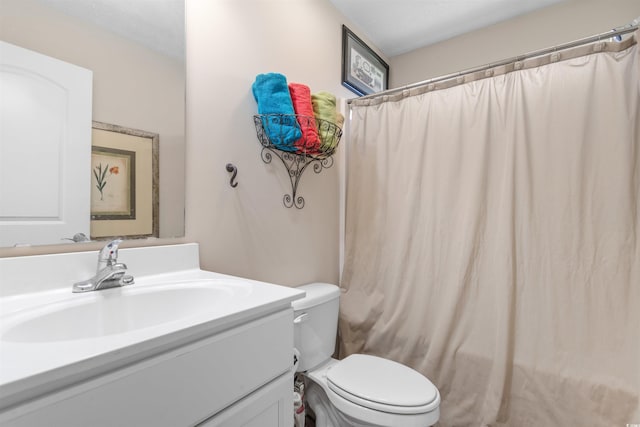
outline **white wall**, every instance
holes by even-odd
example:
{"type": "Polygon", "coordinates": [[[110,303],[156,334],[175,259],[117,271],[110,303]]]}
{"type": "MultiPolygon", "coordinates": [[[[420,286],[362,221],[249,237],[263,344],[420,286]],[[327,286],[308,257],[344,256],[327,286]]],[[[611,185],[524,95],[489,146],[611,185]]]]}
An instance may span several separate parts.
{"type": "MultiPolygon", "coordinates": [[[[32,0],[0,0],[0,39],[13,44],[89,69],[93,71],[93,120],[158,133],[160,137],[160,233],[162,237],[182,236],[184,232],[184,126],[185,70],[182,62],[171,59],[102,29],[86,24],[32,0]]],[[[87,165],[87,179],[90,179],[90,169],[87,165]]]]}
{"type": "Polygon", "coordinates": [[[327,0],[187,0],[187,136],[187,202],[186,239],[201,243],[201,265],[207,269],[289,285],[321,280],[338,283],[339,221],[339,172],[345,153],[337,153],[333,167],[316,174],[309,168],[301,178],[298,194],[305,198],[306,204],[303,209],[285,208],[282,201],[284,193],[290,192],[290,183],[284,168],[275,157],[271,164],[263,164],[253,122],[257,109],[250,88],[257,74],[276,71],[287,76],[288,81],[307,84],[314,93],[325,89],[345,99],[356,96],[341,86],[341,26],[346,20],[327,0]],[[225,166],[228,162],[238,166],[238,188],[231,188],[225,166]]]}
{"type": "Polygon", "coordinates": [[[568,0],[561,3],[433,45],[397,56],[390,59],[390,87],[397,87],[456,72],[593,35],[627,24],[640,15],[640,0],[568,0]]]}

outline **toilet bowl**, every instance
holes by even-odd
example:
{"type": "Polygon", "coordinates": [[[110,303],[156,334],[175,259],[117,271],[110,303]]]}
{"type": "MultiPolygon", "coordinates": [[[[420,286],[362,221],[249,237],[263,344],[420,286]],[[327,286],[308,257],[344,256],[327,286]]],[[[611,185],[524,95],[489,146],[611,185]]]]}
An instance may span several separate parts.
{"type": "Polygon", "coordinates": [[[315,283],[298,288],[306,291],[306,297],[293,302],[295,345],[299,353],[298,371],[303,373],[307,379],[306,399],[308,407],[316,414],[316,427],[374,426],[383,427],[426,427],[435,424],[439,418],[440,395],[436,387],[425,377],[413,369],[393,361],[375,356],[358,354],[351,355],[340,361],[331,358],[335,348],[340,290],[335,285],[315,283]]]}

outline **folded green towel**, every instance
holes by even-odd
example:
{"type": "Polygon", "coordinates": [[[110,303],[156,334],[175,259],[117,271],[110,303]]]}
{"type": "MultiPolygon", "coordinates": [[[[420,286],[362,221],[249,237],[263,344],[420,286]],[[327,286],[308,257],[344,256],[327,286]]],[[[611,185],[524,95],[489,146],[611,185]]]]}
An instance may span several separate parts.
{"type": "Polygon", "coordinates": [[[335,123],[337,118],[336,101],[336,97],[332,94],[328,92],[322,92],[317,93],[311,96],[314,113],[317,119],[325,120],[330,122],[335,123]]]}
{"type": "MultiPolygon", "coordinates": [[[[337,112],[336,103],[336,97],[332,94],[324,91],[312,95],[312,102],[315,118],[329,122],[341,128],[345,118],[341,114],[337,112]],[[341,120],[339,124],[339,117],[341,120]]],[[[321,152],[327,152],[335,148],[339,141],[337,134],[337,129],[331,126],[319,122],[319,135],[322,143],[320,149],[321,152]]]]}
{"type": "MultiPolygon", "coordinates": [[[[334,133],[334,135],[329,142],[329,150],[331,150],[335,149],[339,142],[340,138],[336,135],[334,133]]],[[[345,118],[344,117],[341,113],[337,113],[336,125],[341,129],[342,129],[344,122],[345,118]]]]}

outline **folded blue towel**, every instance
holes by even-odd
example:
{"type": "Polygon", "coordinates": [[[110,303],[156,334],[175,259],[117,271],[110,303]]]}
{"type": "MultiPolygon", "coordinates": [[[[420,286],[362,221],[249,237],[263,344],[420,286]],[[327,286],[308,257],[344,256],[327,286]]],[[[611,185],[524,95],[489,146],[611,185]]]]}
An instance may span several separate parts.
{"type": "Polygon", "coordinates": [[[262,118],[263,126],[271,143],[275,145],[277,149],[288,151],[296,151],[295,143],[302,135],[301,130],[294,116],[295,112],[286,79],[284,75],[277,73],[268,73],[266,74],[259,74],[252,86],[252,91],[255,99],[258,105],[258,113],[266,116],[262,118]]]}

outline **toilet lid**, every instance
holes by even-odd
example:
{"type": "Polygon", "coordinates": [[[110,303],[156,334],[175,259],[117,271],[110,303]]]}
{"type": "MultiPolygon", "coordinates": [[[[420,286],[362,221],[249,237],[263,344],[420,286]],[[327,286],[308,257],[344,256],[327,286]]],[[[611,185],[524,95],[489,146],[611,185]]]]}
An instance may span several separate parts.
{"type": "Polygon", "coordinates": [[[328,370],[327,375],[327,382],[331,390],[342,397],[352,402],[372,409],[401,414],[411,414],[427,412],[432,410],[439,405],[439,394],[437,388],[425,377],[416,371],[408,367],[390,360],[368,355],[355,354],[347,357],[328,370]]]}

